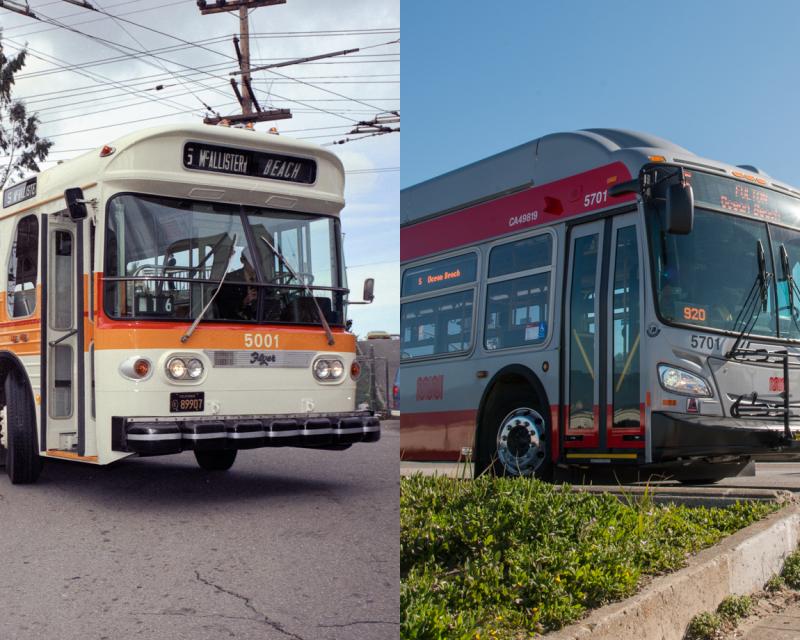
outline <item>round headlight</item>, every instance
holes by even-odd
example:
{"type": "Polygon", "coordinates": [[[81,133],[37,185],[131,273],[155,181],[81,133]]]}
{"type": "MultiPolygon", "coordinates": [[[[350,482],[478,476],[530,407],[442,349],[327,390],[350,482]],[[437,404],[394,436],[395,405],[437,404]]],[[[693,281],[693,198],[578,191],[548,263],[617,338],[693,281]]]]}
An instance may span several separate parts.
{"type": "Polygon", "coordinates": [[[167,363],[167,370],[170,376],[174,379],[180,379],[184,377],[186,373],[187,368],[185,362],[180,358],[176,357],[171,359],[167,363]]]}
{"type": "Polygon", "coordinates": [[[321,380],[325,380],[329,378],[331,374],[331,369],[329,361],[323,359],[315,361],[317,362],[314,365],[314,376],[321,380]]]}
{"type": "Polygon", "coordinates": [[[189,378],[196,379],[200,377],[203,373],[204,368],[203,364],[200,360],[196,359],[192,359],[187,362],[186,369],[189,378]]]}
{"type": "Polygon", "coordinates": [[[332,360],[329,361],[330,367],[330,377],[333,379],[339,379],[343,375],[344,371],[344,366],[341,360],[332,360]]]}

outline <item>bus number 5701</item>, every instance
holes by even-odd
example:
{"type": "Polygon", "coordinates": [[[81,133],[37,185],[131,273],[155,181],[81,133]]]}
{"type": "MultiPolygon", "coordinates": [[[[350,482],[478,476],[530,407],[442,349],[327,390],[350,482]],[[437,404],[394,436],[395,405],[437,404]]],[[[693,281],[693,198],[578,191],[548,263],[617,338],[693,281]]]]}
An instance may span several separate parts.
{"type": "Polygon", "coordinates": [[[268,349],[279,348],[279,335],[275,334],[246,333],[244,336],[244,344],[246,348],[268,349]]]}

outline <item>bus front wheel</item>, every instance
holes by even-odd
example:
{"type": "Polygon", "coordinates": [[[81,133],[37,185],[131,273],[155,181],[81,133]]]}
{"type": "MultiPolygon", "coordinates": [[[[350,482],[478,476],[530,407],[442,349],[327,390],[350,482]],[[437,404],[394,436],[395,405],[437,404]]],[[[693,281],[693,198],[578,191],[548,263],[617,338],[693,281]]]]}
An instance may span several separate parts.
{"type": "Polygon", "coordinates": [[[28,484],[36,481],[41,471],[42,461],[39,455],[36,430],[35,410],[29,390],[21,374],[13,368],[8,373],[5,380],[6,420],[4,425],[6,442],[5,463],[7,474],[13,484],[28,484]]]}
{"type": "Polygon", "coordinates": [[[550,480],[552,473],[549,446],[549,435],[546,420],[531,389],[525,385],[497,390],[487,403],[485,418],[480,430],[475,472],[476,477],[490,470],[495,476],[531,476],[546,480],[550,480]]]}
{"type": "Polygon", "coordinates": [[[210,451],[194,451],[195,456],[198,464],[202,469],[209,471],[226,471],[230,469],[234,463],[237,454],[237,450],[212,450],[210,451]]]}

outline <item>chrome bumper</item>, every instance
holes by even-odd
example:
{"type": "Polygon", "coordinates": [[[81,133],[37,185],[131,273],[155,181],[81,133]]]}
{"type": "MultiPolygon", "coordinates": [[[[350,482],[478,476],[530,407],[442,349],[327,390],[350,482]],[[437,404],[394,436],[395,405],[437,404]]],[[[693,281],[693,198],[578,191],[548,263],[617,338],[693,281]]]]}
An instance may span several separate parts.
{"type": "Polygon", "coordinates": [[[380,420],[367,412],[329,414],[225,416],[112,418],[112,441],[114,450],[149,455],[160,455],[177,453],[186,450],[248,449],[252,448],[288,446],[334,449],[344,449],[357,442],[377,442],[380,438],[380,420]]]}

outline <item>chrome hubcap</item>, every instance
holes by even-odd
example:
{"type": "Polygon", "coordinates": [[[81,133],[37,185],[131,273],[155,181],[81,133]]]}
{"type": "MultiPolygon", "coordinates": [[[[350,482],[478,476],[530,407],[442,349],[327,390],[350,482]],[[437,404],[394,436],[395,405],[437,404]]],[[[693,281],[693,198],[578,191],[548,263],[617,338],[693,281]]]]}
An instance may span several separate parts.
{"type": "Polygon", "coordinates": [[[502,422],[498,432],[497,441],[497,455],[507,474],[526,476],[532,475],[543,463],[545,459],[544,436],[545,422],[541,415],[533,409],[527,408],[518,408],[508,414],[502,422]]]}

